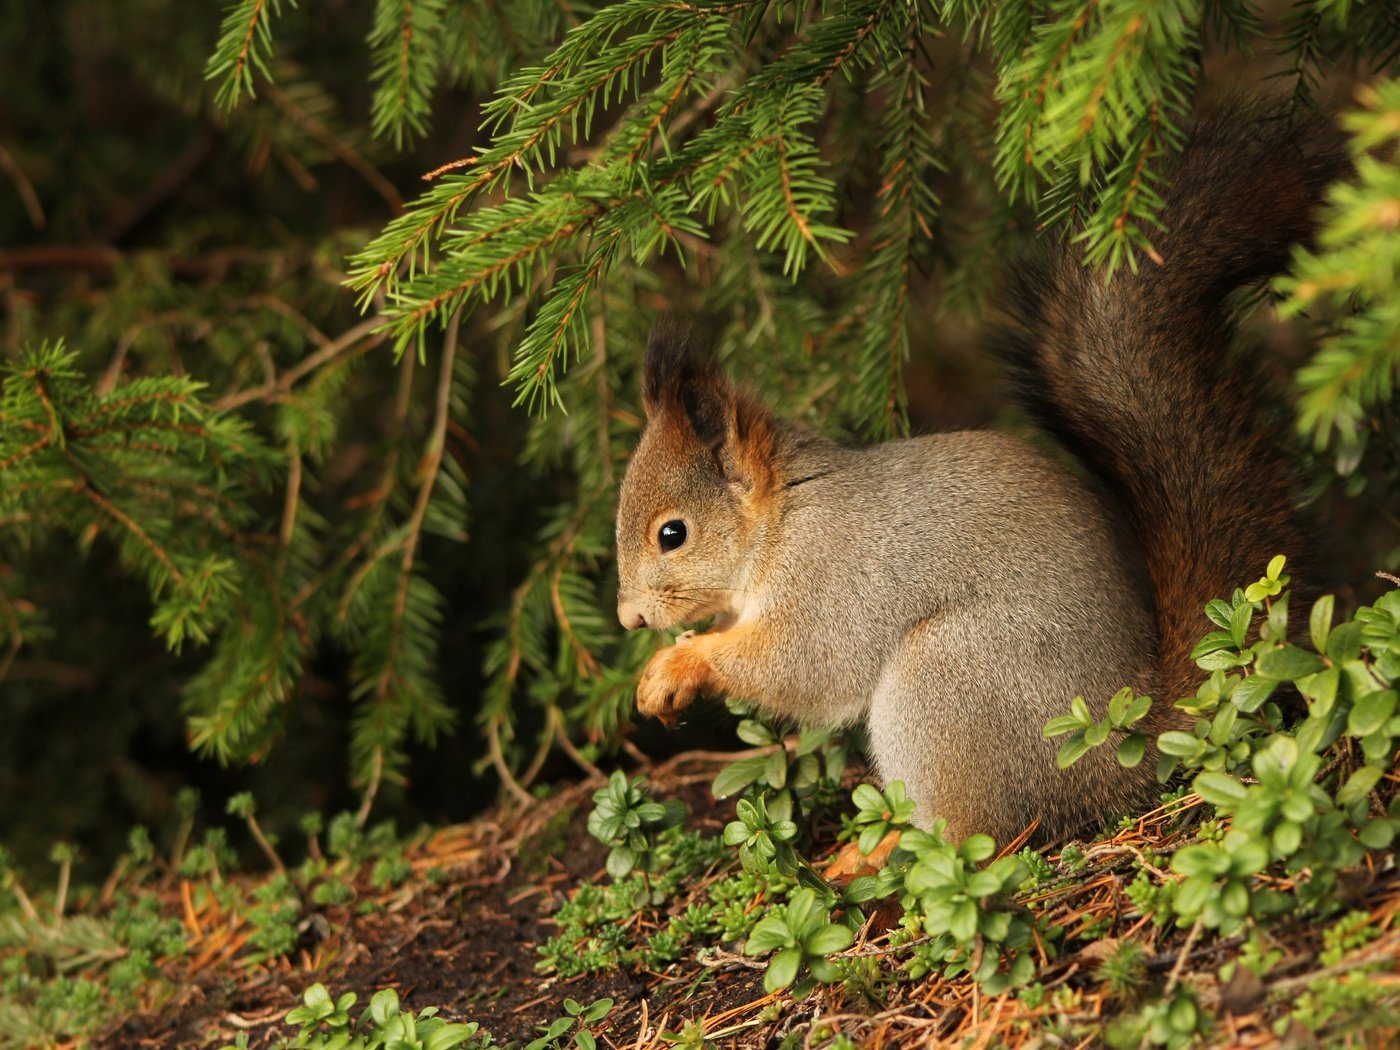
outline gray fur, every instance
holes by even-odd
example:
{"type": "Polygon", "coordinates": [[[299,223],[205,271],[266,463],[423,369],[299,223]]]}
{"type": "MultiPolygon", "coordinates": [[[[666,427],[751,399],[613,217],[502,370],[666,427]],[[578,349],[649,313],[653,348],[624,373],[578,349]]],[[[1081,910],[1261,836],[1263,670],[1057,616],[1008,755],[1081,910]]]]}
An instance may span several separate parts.
{"type": "MultiPolygon", "coordinates": [[[[1151,615],[1098,501],[1067,471],[1023,442],[990,432],[951,433],[849,450],[797,428],[784,427],[775,450],[779,478],[800,483],[776,485],[757,542],[696,550],[711,569],[726,561],[731,570],[723,596],[707,600],[702,612],[719,614],[724,629],[762,622],[774,642],[756,659],[740,653],[715,664],[739,695],[772,712],[821,726],[867,721],[873,758],[883,780],[903,779],[923,825],[944,816],[957,837],[983,830],[1006,842],[1038,818],[1047,833],[1098,818],[1142,792],[1144,772],[1120,770],[1111,755],[1091,755],[1067,773],[1055,768],[1056,742],[1043,740],[1041,726],[1082,694],[1098,716],[1117,687],[1144,679],[1143,650],[1153,633],[1151,615]]],[[[619,521],[620,552],[640,529],[636,497],[718,525],[743,518],[739,495],[724,514],[723,482],[711,489],[716,501],[699,511],[685,493],[706,490],[692,480],[662,499],[641,477],[649,472],[645,439],[625,482],[619,521]]],[[[639,607],[654,628],[689,622],[696,617],[665,602],[665,557],[656,555],[645,569],[624,556],[619,610],[625,624],[639,607]],[[631,586],[652,571],[652,588],[631,586]]],[[[694,563],[679,571],[693,579],[694,563]]]]}

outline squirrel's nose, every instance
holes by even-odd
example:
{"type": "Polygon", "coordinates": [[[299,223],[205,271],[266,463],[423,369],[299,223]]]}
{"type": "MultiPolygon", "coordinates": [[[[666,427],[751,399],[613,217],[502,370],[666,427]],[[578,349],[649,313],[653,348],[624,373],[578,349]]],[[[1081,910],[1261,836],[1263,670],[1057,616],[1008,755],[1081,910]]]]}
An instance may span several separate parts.
{"type": "Polygon", "coordinates": [[[632,602],[618,602],[618,617],[621,624],[626,630],[635,630],[647,627],[646,617],[632,602]]]}

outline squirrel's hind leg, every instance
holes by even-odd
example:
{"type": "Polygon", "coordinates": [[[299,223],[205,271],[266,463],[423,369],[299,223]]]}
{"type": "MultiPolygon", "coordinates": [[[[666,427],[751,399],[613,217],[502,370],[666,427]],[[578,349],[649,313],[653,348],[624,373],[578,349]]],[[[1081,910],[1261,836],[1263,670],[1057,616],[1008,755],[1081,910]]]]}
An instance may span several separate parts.
{"type": "Polygon", "coordinates": [[[968,614],[933,617],[914,626],[883,669],[867,719],[872,758],[883,781],[903,780],[909,798],[916,803],[915,824],[927,828],[942,817],[952,842],[976,833],[988,833],[1003,847],[1034,823],[1033,844],[1057,839],[1115,811],[1128,812],[1147,792],[1151,771],[1122,769],[1111,746],[1093,750],[1067,771],[1055,766],[1058,741],[1043,739],[1042,728],[1050,717],[1067,710],[1075,693],[1085,694],[1097,714],[1114,688],[1106,683],[1073,681],[1074,672],[1056,666],[1043,647],[1020,651],[1027,639],[1006,626],[1026,621],[1003,610],[996,618],[968,614]]]}

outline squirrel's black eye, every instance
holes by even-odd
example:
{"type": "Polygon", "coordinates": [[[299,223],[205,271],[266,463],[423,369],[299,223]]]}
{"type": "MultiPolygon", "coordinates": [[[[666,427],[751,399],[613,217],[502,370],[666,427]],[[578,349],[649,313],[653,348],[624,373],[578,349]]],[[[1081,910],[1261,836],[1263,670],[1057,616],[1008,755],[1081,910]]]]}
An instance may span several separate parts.
{"type": "Polygon", "coordinates": [[[661,526],[658,533],[658,544],[663,552],[674,551],[685,543],[687,536],[687,530],[684,522],[677,520],[671,520],[661,526]]]}

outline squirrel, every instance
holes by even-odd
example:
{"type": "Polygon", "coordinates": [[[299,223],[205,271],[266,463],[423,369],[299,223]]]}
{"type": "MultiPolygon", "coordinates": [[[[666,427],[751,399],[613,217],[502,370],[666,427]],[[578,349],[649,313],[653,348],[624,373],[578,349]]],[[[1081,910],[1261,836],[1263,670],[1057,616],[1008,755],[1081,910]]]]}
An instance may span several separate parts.
{"type": "Polygon", "coordinates": [[[1081,695],[1097,719],[1123,685],[1157,698],[1140,726],[1149,737],[1191,724],[1171,701],[1194,692],[1201,678],[1190,653],[1206,627],[1203,605],[1257,575],[1273,554],[1302,552],[1306,537],[1293,512],[1284,431],[1256,408],[1259,386],[1251,366],[1234,352],[1233,291],[1285,268],[1293,245],[1309,240],[1325,187],[1350,170],[1336,129],[1320,119],[1223,112],[1199,119],[1169,177],[1155,259],[1104,281],[1065,241],[1014,272],[994,336],[1027,411],[1088,470],[1078,474],[1022,440],[988,431],[944,433],[849,448],[777,415],[728,380],[710,349],[684,328],[662,324],[649,339],[641,380],[645,425],[621,486],[617,520],[618,616],[624,628],[665,630],[715,617],[708,632],[687,632],[654,655],[638,682],[637,709],[669,723],[700,695],[731,695],[805,724],[837,727],[864,721],[875,770],[884,781],[902,780],[923,827],[942,817],[953,841],[981,831],[1006,844],[1032,826],[1034,844],[1054,842],[1152,798],[1153,762],[1124,769],[1111,748],[1096,748],[1063,772],[1042,726],[1081,695]]]}

